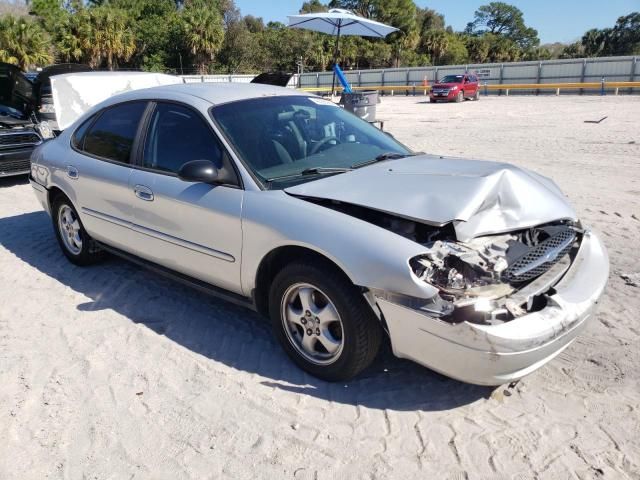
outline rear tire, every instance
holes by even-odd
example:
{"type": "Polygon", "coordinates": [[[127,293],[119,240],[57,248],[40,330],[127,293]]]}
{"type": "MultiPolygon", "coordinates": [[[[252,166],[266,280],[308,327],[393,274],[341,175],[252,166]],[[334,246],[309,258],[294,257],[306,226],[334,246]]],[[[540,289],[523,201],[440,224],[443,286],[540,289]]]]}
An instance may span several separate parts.
{"type": "Polygon", "coordinates": [[[69,199],[63,195],[58,195],[54,200],[52,206],[52,219],[54,231],[59,244],[65,256],[75,265],[84,266],[90,265],[100,261],[105,257],[106,252],[100,249],[93,239],[88,235],[81,222],[78,214],[75,208],[69,199]]]}
{"type": "Polygon", "coordinates": [[[302,369],[314,376],[332,382],[352,379],[372,363],[378,351],[382,337],[382,329],[380,323],[359,290],[340,272],[330,264],[320,261],[289,264],[276,274],[270,289],[269,308],[274,334],[289,357],[302,369]]]}
{"type": "Polygon", "coordinates": [[[479,101],[480,99],[480,95],[479,90],[477,90],[473,98],[473,101],[479,101]]]}

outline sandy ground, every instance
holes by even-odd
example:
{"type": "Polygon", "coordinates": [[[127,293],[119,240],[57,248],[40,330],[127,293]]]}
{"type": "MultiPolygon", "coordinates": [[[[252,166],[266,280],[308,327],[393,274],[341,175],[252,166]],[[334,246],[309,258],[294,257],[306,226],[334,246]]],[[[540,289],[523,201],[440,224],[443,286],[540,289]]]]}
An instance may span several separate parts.
{"type": "Polygon", "coordinates": [[[48,217],[38,206],[28,184],[18,180],[0,180],[0,479],[145,479],[230,478],[355,479],[388,478],[489,479],[640,478],[640,324],[640,287],[627,285],[620,275],[640,272],[640,97],[502,97],[461,104],[430,105],[421,97],[385,97],[378,110],[389,131],[415,149],[441,154],[509,161],[555,178],[586,222],[602,232],[611,257],[612,275],[599,312],[585,334],[557,359],[509,390],[477,387],[453,381],[383,352],[369,371],[349,384],[326,384],[293,368],[271,336],[267,322],[249,311],[201,295],[115,258],[87,270],[71,266],[58,251],[48,217]],[[599,126],[583,122],[609,116],[599,126]]]}

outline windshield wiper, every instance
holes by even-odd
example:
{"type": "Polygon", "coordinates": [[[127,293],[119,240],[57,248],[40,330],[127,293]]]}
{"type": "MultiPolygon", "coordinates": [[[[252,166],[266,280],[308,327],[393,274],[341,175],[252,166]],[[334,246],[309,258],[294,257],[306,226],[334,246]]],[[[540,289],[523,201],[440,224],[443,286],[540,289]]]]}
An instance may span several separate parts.
{"type": "Polygon", "coordinates": [[[304,169],[300,172],[273,177],[266,179],[265,182],[270,185],[275,181],[282,180],[290,179],[302,176],[312,175],[334,174],[347,172],[353,170],[353,168],[331,167],[312,167],[304,169]]]}
{"type": "Polygon", "coordinates": [[[413,153],[405,154],[394,152],[386,152],[379,155],[374,158],[374,159],[353,165],[353,168],[358,168],[362,167],[386,160],[399,159],[403,158],[418,155],[413,153]]]}
{"type": "Polygon", "coordinates": [[[334,173],[342,173],[347,172],[353,170],[353,168],[345,167],[313,167],[302,170],[299,175],[329,174],[334,173]]]}

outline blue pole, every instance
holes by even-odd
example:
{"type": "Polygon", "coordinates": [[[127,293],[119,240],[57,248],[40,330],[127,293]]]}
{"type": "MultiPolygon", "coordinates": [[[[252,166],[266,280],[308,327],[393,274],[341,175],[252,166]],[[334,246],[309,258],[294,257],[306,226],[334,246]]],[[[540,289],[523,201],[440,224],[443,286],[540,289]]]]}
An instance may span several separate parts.
{"type": "Polygon", "coordinates": [[[605,79],[606,78],[602,77],[601,84],[601,96],[604,96],[605,94],[605,79]]]}

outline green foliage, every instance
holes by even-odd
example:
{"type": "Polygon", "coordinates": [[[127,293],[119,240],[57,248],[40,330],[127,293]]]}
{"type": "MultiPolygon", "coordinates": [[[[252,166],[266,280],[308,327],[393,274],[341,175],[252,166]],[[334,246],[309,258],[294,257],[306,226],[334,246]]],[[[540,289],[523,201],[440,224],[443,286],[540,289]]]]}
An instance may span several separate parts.
{"type": "Polygon", "coordinates": [[[326,12],[329,8],[319,0],[310,0],[304,2],[301,8],[299,13],[302,14],[322,12],[326,12]]]}
{"type": "Polygon", "coordinates": [[[632,55],[640,53],[640,12],[634,12],[626,16],[619,17],[613,28],[599,29],[591,29],[584,34],[581,40],[581,44],[584,54],[591,57],[602,55],[632,55]]]}
{"type": "Polygon", "coordinates": [[[221,49],[224,38],[223,19],[218,9],[211,8],[210,2],[191,0],[185,7],[181,13],[182,27],[182,36],[184,44],[191,54],[200,74],[207,73],[208,65],[213,61],[215,54],[221,49]]]}
{"type": "Polygon", "coordinates": [[[591,29],[584,34],[581,41],[583,48],[584,54],[589,57],[593,57],[601,55],[604,51],[607,38],[610,34],[610,30],[608,29],[603,30],[591,29]]]}
{"type": "Polygon", "coordinates": [[[38,23],[28,18],[22,17],[15,17],[11,15],[0,17],[0,61],[18,65],[21,69],[25,70],[36,65],[50,63],[53,59],[48,36],[38,23]]]}
{"type": "Polygon", "coordinates": [[[489,61],[489,56],[491,48],[490,39],[486,36],[468,36],[464,39],[468,54],[469,61],[473,63],[484,63],[489,61]]]}
{"type": "Polygon", "coordinates": [[[118,61],[128,61],[134,53],[136,44],[130,18],[125,10],[102,5],[89,11],[89,42],[88,49],[91,56],[91,65],[96,66],[104,60],[108,69],[112,70],[118,66],[118,61]]]}
{"type": "Polygon", "coordinates": [[[421,35],[430,30],[445,30],[445,22],[444,15],[440,14],[434,10],[430,9],[423,9],[417,8],[416,13],[416,25],[421,35]]]}
{"type": "Polygon", "coordinates": [[[585,56],[584,48],[581,42],[577,41],[564,47],[559,56],[559,58],[565,59],[572,58],[581,58],[585,56]]]}
{"type": "Polygon", "coordinates": [[[243,20],[247,27],[250,33],[257,33],[263,31],[265,27],[263,19],[260,17],[255,17],[251,15],[248,15],[243,18],[243,20]]]}
{"type": "MultiPolygon", "coordinates": [[[[328,35],[297,29],[289,29],[279,22],[264,23],[262,19],[250,15],[242,16],[232,0],[30,0],[26,3],[32,16],[0,15],[0,59],[29,68],[57,61],[86,63],[96,68],[121,68],[180,73],[252,73],[269,70],[314,71],[330,69],[333,60],[335,38],[328,35]]],[[[640,13],[636,12],[619,18],[611,28],[588,30],[579,42],[568,45],[558,43],[540,46],[536,30],[526,25],[521,10],[504,2],[491,2],[478,8],[464,32],[455,32],[446,24],[444,16],[432,9],[417,7],[414,0],[301,0],[300,13],[322,12],[332,8],[345,8],[365,17],[395,26],[400,30],[384,39],[343,36],[337,58],[344,69],[356,69],[514,61],[606,55],[640,54],[640,13]]]]}
{"type": "Polygon", "coordinates": [[[640,54],[640,12],[635,12],[625,16],[619,17],[614,27],[610,32],[607,42],[607,53],[613,55],[619,55],[640,54]]]}
{"type": "Polygon", "coordinates": [[[462,64],[468,62],[469,54],[463,37],[454,33],[446,32],[447,42],[447,47],[445,52],[441,55],[440,60],[441,64],[462,64]]]}
{"type": "Polygon", "coordinates": [[[536,30],[525,25],[523,14],[517,7],[503,2],[492,2],[487,5],[482,6],[474,13],[474,20],[467,25],[467,33],[478,35],[488,34],[499,35],[515,43],[524,50],[538,46],[539,42],[536,30]]]}
{"type": "Polygon", "coordinates": [[[406,35],[416,26],[416,6],[413,0],[331,0],[328,7],[335,8],[341,8],[351,10],[357,14],[398,28],[406,35]]]}

